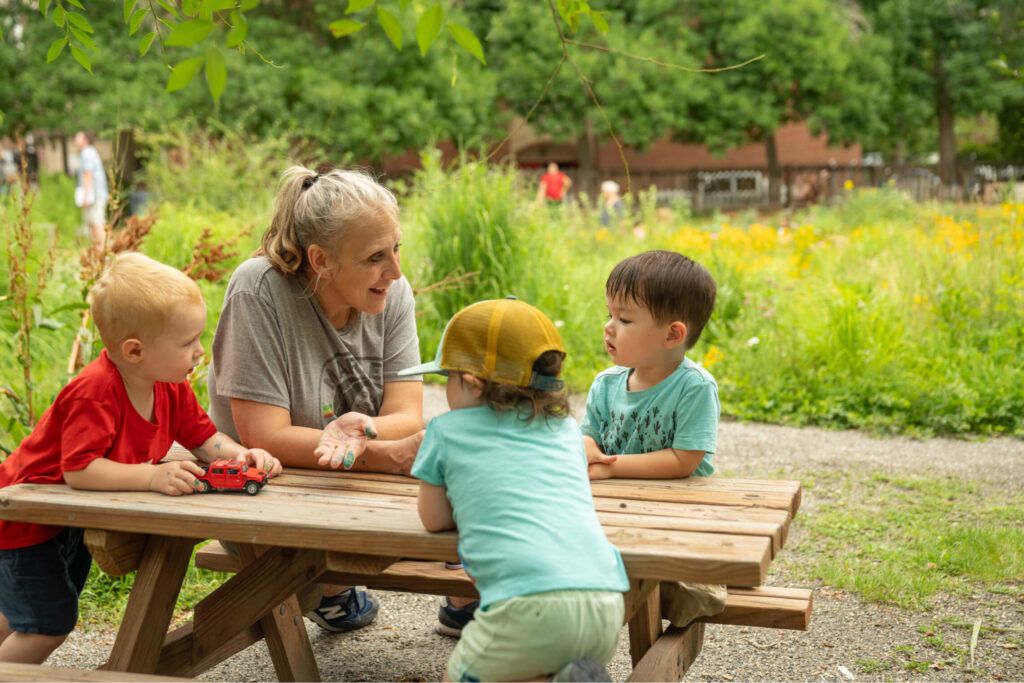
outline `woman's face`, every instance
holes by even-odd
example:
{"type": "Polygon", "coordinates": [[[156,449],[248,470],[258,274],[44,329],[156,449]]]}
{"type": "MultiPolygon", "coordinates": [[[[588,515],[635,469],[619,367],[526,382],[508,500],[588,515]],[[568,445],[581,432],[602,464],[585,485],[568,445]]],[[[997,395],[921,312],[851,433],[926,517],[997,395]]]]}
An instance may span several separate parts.
{"type": "Polygon", "coordinates": [[[383,313],[386,306],[386,298],[390,285],[402,276],[399,251],[401,235],[400,227],[392,217],[383,216],[354,229],[345,237],[336,253],[326,256],[328,267],[321,275],[315,293],[324,311],[338,329],[345,326],[354,309],[371,315],[383,313]]]}

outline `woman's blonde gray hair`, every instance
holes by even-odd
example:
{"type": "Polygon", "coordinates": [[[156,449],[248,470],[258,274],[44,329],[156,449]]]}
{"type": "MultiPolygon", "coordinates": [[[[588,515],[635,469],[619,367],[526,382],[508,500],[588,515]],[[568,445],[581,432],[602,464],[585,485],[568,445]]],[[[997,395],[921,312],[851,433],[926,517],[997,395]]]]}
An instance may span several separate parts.
{"type": "Polygon", "coordinates": [[[308,264],[308,248],[315,244],[332,254],[352,228],[369,220],[391,219],[397,223],[399,210],[397,200],[392,192],[363,171],[334,169],[321,174],[299,165],[288,168],[283,174],[275,202],[272,222],[262,237],[261,251],[277,271],[287,275],[301,273],[308,264]]]}

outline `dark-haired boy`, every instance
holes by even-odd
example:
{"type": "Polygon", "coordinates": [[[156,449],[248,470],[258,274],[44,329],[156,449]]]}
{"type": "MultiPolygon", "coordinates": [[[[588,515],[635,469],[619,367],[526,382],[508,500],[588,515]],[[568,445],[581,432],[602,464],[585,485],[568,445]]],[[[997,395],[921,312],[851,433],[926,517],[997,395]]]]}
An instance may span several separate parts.
{"type": "Polygon", "coordinates": [[[717,286],[708,271],[696,262],[676,252],[657,250],[634,255],[617,264],[606,282],[606,302],[610,318],[604,327],[604,344],[615,366],[599,374],[590,389],[582,424],[591,480],[612,477],[662,479],[713,474],[711,458],[715,450],[720,406],[715,378],[684,355],[696,343],[713,310],[717,286]]]}
{"type": "MultiPolygon", "coordinates": [[[[656,249],[627,258],[615,267],[606,282],[606,300],[609,318],[604,328],[604,343],[615,366],[599,374],[590,388],[582,429],[590,479],[621,478],[666,479],[713,474],[711,458],[715,450],[720,409],[716,381],[704,368],[687,359],[685,353],[695,345],[713,310],[716,294],[715,281],[704,267],[679,253],[656,249]]],[[[678,628],[699,617],[717,614],[725,607],[726,586],[678,582],[661,584],[662,613],[678,628]]]]}

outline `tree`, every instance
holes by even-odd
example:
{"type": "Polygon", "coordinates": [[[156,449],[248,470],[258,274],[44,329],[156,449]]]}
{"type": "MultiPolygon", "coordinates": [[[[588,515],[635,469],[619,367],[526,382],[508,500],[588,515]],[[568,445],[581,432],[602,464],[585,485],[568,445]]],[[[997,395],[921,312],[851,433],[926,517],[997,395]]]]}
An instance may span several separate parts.
{"type": "MultiPolygon", "coordinates": [[[[334,38],[327,27],[337,8],[330,2],[265,3],[245,24],[252,33],[245,53],[226,50],[222,56],[232,79],[215,104],[200,78],[174,92],[166,92],[167,66],[155,55],[140,56],[137,35],[129,37],[120,6],[90,12],[90,37],[100,49],[90,53],[91,76],[74,60],[58,58],[48,63],[41,57],[61,32],[52,22],[42,22],[27,1],[0,5],[0,21],[7,42],[0,50],[0,100],[7,112],[0,131],[18,135],[39,128],[68,133],[79,127],[111,131],[123,128],[158,129],[170,121],[193,118],[202,126],[221,121],[255,135],[287,135],[320,145],[326,155],[371,160],[439,140],[496,134],[492,75],[467,53],[457,64],[457,77],[452,78],[452,50],[434,50],[423,57],[414,49],[395,50],[386,40],[368,36],[334,38]]],[[[180,49],[173,58],[185,62],[209,51],[210,47],[198,45],[180,49]]],[[[151,15],[139,22],[139,31],[145,31],[151,15]]]]}
{"type": "Polygon", "coordinates": [[[708,80],[710,91],[687,109],[687,125],[678,129],[677,137],[701,141],[717,150],[751,141],[764,142],[770,177],[770,198],[778,202],[778,158],[774,134],[784,123],[807,120],[814,132],[825,131],[830,140],[845,143],[878,139],[887,133],[879,111],[885,107],[887,71],[885,61],[887,45],[869,32],[851,3],[838,6],[830,0],[761,1],[747,0],[724,3],[714,0],[693,0],[684,4],[686,15],[694,30],[703,63],[712,66],[734,63],[753,53],[764,53],[766,57],[742,69],[723,72],[708,80]]]}
{"type": "Polygon", "coordinates": [[[862,0],[876,31],[888,38],[892,46],[892,75],[888,108],[884,112],[892,140],[891,153],[898,158],[922,148],[937,138],[940,178],[947,187],[955,182],[954,167],[956,148],[954,125],[956,117],[999,111],[1006,100],[1021,96],[1021,85],[994,68],[992,62],[1010,49],[1020,51],[1018,22],[1021,11],[1019,4],[1008,0],[862,0]]]}

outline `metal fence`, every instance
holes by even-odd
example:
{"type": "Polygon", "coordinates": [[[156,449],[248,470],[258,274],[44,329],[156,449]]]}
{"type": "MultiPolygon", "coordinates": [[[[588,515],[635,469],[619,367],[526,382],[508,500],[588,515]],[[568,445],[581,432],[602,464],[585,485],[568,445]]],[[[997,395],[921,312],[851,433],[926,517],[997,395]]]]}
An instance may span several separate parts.
{"type": "MultiPolygon", "coordinates": [[[[771,178],[767,168],[719,169],[675,171],[634,169],[629,172],[628,184],[633,193],[654,189],[659,205],[685,200],[696,210],[797,207],[815,203],[832,203],[851,188],[892,187],[906,193],[917,201],[936,200],[995,202],[1008,195],[1024,202],[1024,162],[983,164],[975,163],[957,163],[954,185],[942,186],[936,165],[840,166],[782,166],[776,179],[778,189],[777,200],[771,198],[771,178]]],[[[600,173],[576,169],[572,173],[575,191],[584,193],[595,202],[603,180],[615,180],[625,192],[627,180],[625,172],[600,173]]]]}

